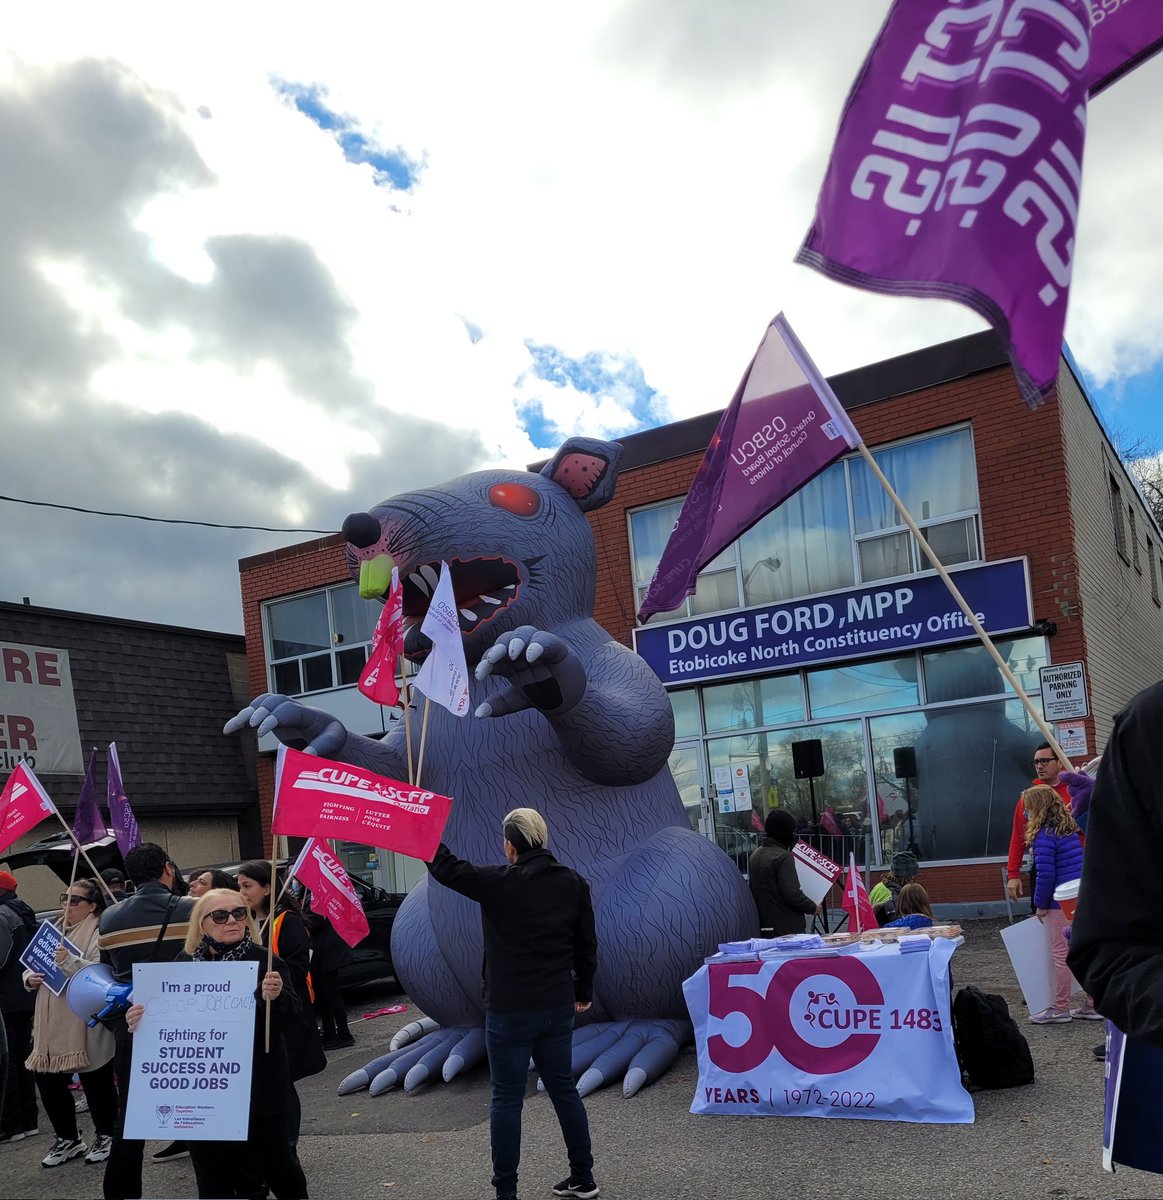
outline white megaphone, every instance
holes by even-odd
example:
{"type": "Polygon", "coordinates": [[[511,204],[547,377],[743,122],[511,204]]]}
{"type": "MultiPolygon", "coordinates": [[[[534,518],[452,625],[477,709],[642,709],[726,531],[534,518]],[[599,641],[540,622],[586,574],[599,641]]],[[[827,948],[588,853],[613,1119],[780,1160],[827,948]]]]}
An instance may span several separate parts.
{"type": "Polygon", "coordinates": [[[71,977],[66,987],[66,1001],[71,1011],[90,1026],[94,1026],[101,1020],[128,1007],[131,1001],[132,984],[116,982],[108,966],[97,963],[84,966],[71,977]]]}

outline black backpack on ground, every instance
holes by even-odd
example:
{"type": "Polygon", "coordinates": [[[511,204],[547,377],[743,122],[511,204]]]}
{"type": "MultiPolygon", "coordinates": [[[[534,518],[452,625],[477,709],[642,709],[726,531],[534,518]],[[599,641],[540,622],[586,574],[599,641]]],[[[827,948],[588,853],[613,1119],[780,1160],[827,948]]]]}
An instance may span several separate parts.
{"type": "Polygon", "coordinates": [[[970,1083],[977,1088],[989,1089],[1014,1087],[1032,1083],[1034,1079],[1034,1067],[1029,1045],[1011,1016],[1005,1000],[1001,996],[987,994],[973,986],[966,986],[957,993],[952,1008],[955,1043],[959,1062],[970,1083]]]}

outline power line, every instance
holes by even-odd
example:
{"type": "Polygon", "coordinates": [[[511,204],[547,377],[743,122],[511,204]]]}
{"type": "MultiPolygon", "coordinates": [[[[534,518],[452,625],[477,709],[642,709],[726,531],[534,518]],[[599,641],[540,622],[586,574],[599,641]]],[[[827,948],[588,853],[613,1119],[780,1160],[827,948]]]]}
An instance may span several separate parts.
{"type": "Polygon", "coordinates": [[[240,524],[229,524],[186,519],[164,518],[139,514],[93,509],[57,503],[38,501],[4,495],[0,495],[0,500],[24,505],[62,510],[84,514],[136,520],[145,522],[195,526],[219,529],[287,533],[300,533],[328,535],[338,531],[332,529],[327,530],[292,527],[271,527],[240,524]]]}

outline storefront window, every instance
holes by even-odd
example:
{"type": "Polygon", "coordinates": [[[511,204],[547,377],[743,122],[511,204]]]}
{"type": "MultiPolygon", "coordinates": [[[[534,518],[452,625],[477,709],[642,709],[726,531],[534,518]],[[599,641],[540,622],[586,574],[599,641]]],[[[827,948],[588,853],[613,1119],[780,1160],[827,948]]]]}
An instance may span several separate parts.
{"type": "Polygon", "coordinates": [[[698,708],[698,693],[694,688],[678,691],[672,691],[668,693],[675,720],[675,738],[697,737],[700,731],[698,708]]]}
{"type": "Polygon", "coordinates": [[[264,617],[269,649],[268,656],[271,686],[274,691],[290,695],[298,695],[357,683],[367,658],[372,631],[382,608],[376,602],[362,599],[353,583],[264,604],[264,617]]]}
{"type": "MultiPolygon", "coordinates": [[[[956,648],[925,652],[922,657],[928,703],[937,703],[1010,693],[1014,690],[983,645],[973,642],[956,648]]],[[[1037,704],[1040,698],[1039,668],[1048,665],[1046,642],[1042,636],[995,642],[999,653],[1018,680],[1022,688],[1037,704]]]]}
{"type": "Polygon", "coordinates": [[[807,677],[812,717],[838,716],[898,707],[915,706],[919,701],[915,654],[885,660],[860,662],[838,667],[809,671],[807,677]]]}
{"type": "Polygon", "coordinates": [[[1006,854],[1017,796],[1032,781],[1032,751],[1041,738],[1018,700],[952,706],[923,713],[874,718],[869,722],[877,780],[886,792],[886,813],[880,815],[885,856],[915,840],[922,861],[970,859],[1006,854]],[[908,781],[895,778],[893,749],[911,746],[915,756],[916,778],[908,781]]]}
{"type": "Polygon", "coordinates": [[[669,766],[692,829],[697,832],[701,832],[701,813],[702,783],[699,760],[700,748],[697,742],[684,745],[676,745],[669,758],[669,766]]]}
{"type": "Polygon", "coordinates": [[[803,720],[805,715],[801,677],[797,674],[745,680],[719,685],[702,688],[705,721],[708,731],[751,728],[803,720]]]}
{"type": "Polygon", "coordinates": [[[854,583],[851,528],[844,463],[836,463],[770,513],[740,538],[739,544],[746,606],[785,601],[796,597],[849,587],[854,583]]]}

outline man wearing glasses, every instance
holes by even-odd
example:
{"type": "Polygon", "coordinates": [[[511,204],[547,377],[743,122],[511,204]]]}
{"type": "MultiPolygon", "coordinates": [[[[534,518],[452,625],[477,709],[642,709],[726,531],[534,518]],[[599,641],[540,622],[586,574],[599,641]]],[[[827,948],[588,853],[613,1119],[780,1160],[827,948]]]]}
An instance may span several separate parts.
{"type": "MultiPolygon", "coordinates": [[[[141,843],[125,855],[126,871],[137,891],[103,912],[99,925],[101,956],[118,982],[132,982],[132,966],[137,962],[171,963],[183,949],[195,900],[175,894],[174,887],[179,873],[164,849],[154,843],[141,843]]],[[[123,1012],[109,1021],[115,1037],[115,1070],[119,1085],[119,1102],[112,1149],[106,1164],[103,1186],[104,1200],[134,1200],[141,1197],[144,1141],[125,1139],[123,1135],[132,1053],[131,1038],[123,1012]]]]}
{"type": "MultiPolygon", "coordinates": [[[[1071,807],[1071,797],[1067,782],[1060,778],[1061,773],[1070,771],[1070,764],[1058,759],[1048,743],[1043,742],[1036,748],[1033,758],[1035,773],[1033,784],[1044,784],[1053,787],[1058,793],[1069,811],[1071,807]]],[[[1022,896],[1021,864],[1027,848],[1025,840],[1026,818],[1023,802],[1020,795],[1015,808],[1008,858],[1007,875],[1007,889],[1010,899],[1016,899],[1022,896]]],[[[1034,865],[1031,859],[1029,883],[1032,909],[1035,880],[1034,865]]]]}

